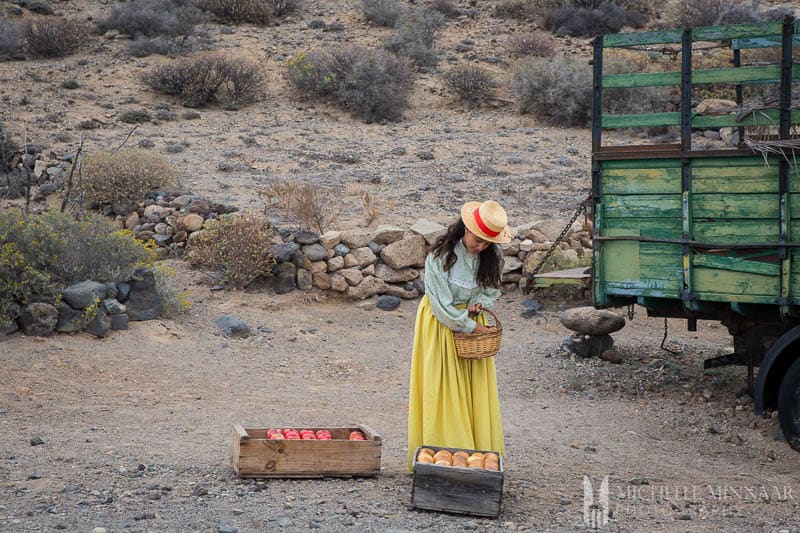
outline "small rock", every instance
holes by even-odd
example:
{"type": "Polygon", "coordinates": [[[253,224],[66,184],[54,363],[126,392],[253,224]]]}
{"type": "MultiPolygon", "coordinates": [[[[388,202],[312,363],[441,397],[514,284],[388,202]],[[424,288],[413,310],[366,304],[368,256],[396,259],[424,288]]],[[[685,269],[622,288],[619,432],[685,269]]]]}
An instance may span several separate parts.
{"type": "Polygon", "coordinates": [[[226,338],[235,337],[244,338],[250,336],[252,332],[250,326],[233,315],[224,315],[215,320],[215,322],[222,331],[226,338]]]}
{"type": "Polygon", "coordinates": [[[218,533],[236,533],[238,532],[238,528],[232,526],[226,525],[220,525],[218,528],[218,533]]]}
{"type": "Polygon", "coordinates": [[[284,528],[288,527],[292,525],[292,520],[288,517],[283,517],[278,520],[278,526],[282,528],[284,528]]]}
{"type": "Polygon", "coordinates": [[[41,476],[36,472],[32,472],[28,475],[27,479],[30,480],[36,480],[41,479],[41,476]]]}
{"type": "Polygon", "coordinates": [[[572,501],[569,497],[565,496],[560,496],[559,499],[559,504],[562,505],[569,505],[573,502],[572,501]]]}
{"type": "Polygon", "coordinates": [[[194,488],[192,492],[192,496],[198,497],[200,496],[204,496],[208,494],[208,490],[204,487],[200,486],[198,486],[194,488]]]}
{"type": "Polygon", "coordinates": [[[521,302],[522,307],[522,311],[521,316],[525,318],[530,318],[536,315],[544,306],[542,302],[536,299],[532,298],[527,298],[521,302]]]}
{"type": "Polygon", "coordinates": [[[378,297],[376,307],[385,311],[390,311],[396,309],[400,305],[401,301],[399,297],[388,295],[382,295],[378,297]]]}
{"type": "Polygon", "coordinates": [[[33,436],[30,440],[30,445],[32,446],[36,446],[45,444],[45,442],[41,437],[37,436],[33,436]]]}
{"type": "Polygon", "coordinates": [[[608,350],[603,351],[600,355],[600,359],[613,363],[618,364],[622,362],[623,358],[621,354],[617,350],[612,348],[608,350]]]}
{"type": "Polygon", "coordinates": [[[107,529],[104,527],[95,527],[92,529],[92,533],[107,533],[107,529]]]}

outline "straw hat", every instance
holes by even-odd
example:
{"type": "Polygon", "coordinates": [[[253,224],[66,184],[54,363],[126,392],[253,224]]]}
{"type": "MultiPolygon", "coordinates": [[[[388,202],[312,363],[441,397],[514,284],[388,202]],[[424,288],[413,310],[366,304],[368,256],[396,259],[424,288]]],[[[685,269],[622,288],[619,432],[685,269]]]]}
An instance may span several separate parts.
{"type": "Polygon", "coordinates": [[[494,243],[507,243],[511,241],[511,231],[507,224],[507,216],[505,211],[497,202],[490,200],[482,203],[474,201],[465,203],[461,209],[461,216],[462,220],[469,231],[483,240],[494,243]]]}

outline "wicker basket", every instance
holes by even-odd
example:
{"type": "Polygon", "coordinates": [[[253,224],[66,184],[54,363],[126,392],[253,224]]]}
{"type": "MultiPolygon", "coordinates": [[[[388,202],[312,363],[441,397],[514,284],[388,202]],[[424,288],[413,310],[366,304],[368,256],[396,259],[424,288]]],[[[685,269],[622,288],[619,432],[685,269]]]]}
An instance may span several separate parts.
{"type": "Polygon", "coordinates": [[[488,326],[493,330],[488,333],[482,334],[471,334],[456,332],[453,333],[457,355],[462,358],[471,359],[479,359],[493,357],[499,350],[502,338],[502,326],[496,315],[487,309],[482,310],[489,314],[495,322],[495,326],[488,326]]]}

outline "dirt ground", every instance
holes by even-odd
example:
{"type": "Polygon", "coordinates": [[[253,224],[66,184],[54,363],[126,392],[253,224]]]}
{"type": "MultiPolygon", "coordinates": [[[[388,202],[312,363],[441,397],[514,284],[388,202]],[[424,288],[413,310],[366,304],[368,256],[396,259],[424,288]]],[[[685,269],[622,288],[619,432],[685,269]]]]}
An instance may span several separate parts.
{"type": "Polygon", "coordinates": [[[396,311],[364,310],[342,301],[307,301],[296,295],[209,292],[194,272],[179,273],[193,304],[191,311],[177,320],[142,321],[101,341],[82,334],[31,339],[17,334],[1,342],[4,371],[0,387],[0,529],[10,531],[89,530],[99,526],[111,531],[215,531],[222,526],[251,531],[322,529],[326,531],[517,530],[572,531],[588,527],[584,524],[584,475],[591,481],[596,503],[603,478],[609,475],[610,531],[797,531],[800,490],[796,475],[800,458],[781,437],[776,419],[754,417],[751,404],[738,400],[746,373],[740,367],[703,372],[702,359],[724,352],[730,344],[725,331],[718,324],[701,322],[697,333],[687,333],[680,322],[672,319],[666,346],[679,354],[673,356],[660,349],[664,319],[647,318],[640,308],[625,328],[613,335],[623,363],[571,359],[558,351],[560,342],[567,333],[556,318],[560,309],[586,301],[544,297],[545,309],[529,320],[520,316],[522,293],[505,293],[497,307],[506,331],[497,364],[508,453],[501,517],[488,519],[410,509],[411,475],[405,471],[408,368],[416,301],[405,301],[396,311]],[[247,427],[369,425],[383,436],[382,472],[376,478],[249,481],[238,480],[230,463],[228,448],[234,421],[247,427]],[[248,339],[225,339],[213,321],[230,312],[263,331],[248,339]]]}
{"type": "MultiPolygon", "coordinates": [[[[406,301],[394,312],[366,309],[313,293],[277,296],[270,291],[211,292],[201,275],[176,262],[178,286],[186,291],[192,309],[176,319],[139,322],[102,340],[81,334],[32,339],[17,333],[0,341],[0,531],[261,531],[318,529],[324,531],[573,531],[585,529],[584,476],[591,483],[593,503],[601,502],[601,484],[608,475],[610,518],[603,531],[800,531],[800,456],[784,441],[775,417],[754,417],[742,367],[703,371],[702,361],[731,349],[728,334],[719,324],[702,322],[693,334],[679,320],[670,320],[666,345],[676,356],[661,349],[664,319],[648,318],[642,308],[614,338],[623,362],[569,359],[558,348],[567,333],[556,317],[563,308],[590,303],[579,295],[536,294],[546,305],[536,318],[521,318],[523,293],[505,293],[497,306],[506,331],[497,362],[507,453],[501,517],[494,520],[410,509],[411,476],[405,469],[408,371],[416,301],[406,301]],[[234,421],[247,427],[369,425],[383,435],[382,470],[376,478],[240,481],[231,467],[228,448],[234,421]],[[213,321],[224,314],[234,314],[259,331],[249,339],[225,339],[213,321]]],[[[276,178],[304,178],[334,193],[341,214],[336,230],[363,224],[363,196],[368,192],[378,208],[376,223],[409,225],[421,217],[447,224],[464,201],[491,195],[506,207],[513,225],[545,220],[561,225],[590,190],[590,131],[547,126],[515,112],[507,89],[511,62],[503,43],[529,25],[489,16],[493,2],[478,2],[479,15],[449,21],[440,38],[444,67],[472,60],[498,74],[498,99],[473,111],[451,100],[437,73],[420,73],[405,120],[394,125],[364,124],[331,107],[295,97],[283,76],[284,61],[295,51],[348,44],[375,45],[389,30],[366,25],[355,2],[305,2],[302,10],[271,28],[206,26],[203,46],[260,61],[269,77],[262,102],[238,112],[201,108],[199,120],[186,120],[177,101],[148,92],[137,76],[166,57],[129,58],[124,51],[127,41],[91,36],[77,54],[61,60],[0,62],[0,108],[6,128],[19,140],[46,144],[48,158],[75,153],[82,136],[87,151],[128,146],[150,145],[179,166],[183,189],[243,208],[264,209],[261,188],[276,178]],[[118,121],[121,112],[138,109],[176,111],[177,119],[133,126],[118,121]],[[312,18],[345,26],[341,33],[310,29],[312,18]],[[98,129],[79,130],[77,124],[95,118],[98,129]],[[79,81],[77,90],[63,87],[67,79],[79,81]]],[[[105,2],[77,1],[54,4],[59,13],[89,22],[109,9],[105,2]]],[[[588,40],[560,39],[563,53],[588,55],[588,40]]]]}

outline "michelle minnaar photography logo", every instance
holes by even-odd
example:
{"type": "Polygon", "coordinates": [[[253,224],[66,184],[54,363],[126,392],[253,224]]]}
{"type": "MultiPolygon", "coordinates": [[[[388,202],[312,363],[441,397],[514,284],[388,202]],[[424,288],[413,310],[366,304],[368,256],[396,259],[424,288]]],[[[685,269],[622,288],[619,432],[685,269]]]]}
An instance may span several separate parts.
{"type": "Polygon", "coordinates": [[[789,484],[755,484],[751,485],[722,483],[692,484],[668,484],[640,477],[625,481],[614,481],[607,475],[597,478],[584,475],[582,480],[583,500],[583,524],[586,529],[600,530],[612,520],[619,524],[624,524],[626,520],[645,520],[668,516],[689,519],[708,517],[732,517],[736,515],[738,506],[760,502],[796,504],[800,490],[789,484]]]}

